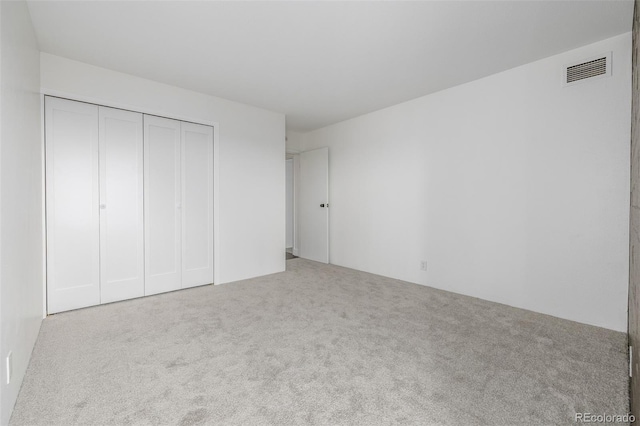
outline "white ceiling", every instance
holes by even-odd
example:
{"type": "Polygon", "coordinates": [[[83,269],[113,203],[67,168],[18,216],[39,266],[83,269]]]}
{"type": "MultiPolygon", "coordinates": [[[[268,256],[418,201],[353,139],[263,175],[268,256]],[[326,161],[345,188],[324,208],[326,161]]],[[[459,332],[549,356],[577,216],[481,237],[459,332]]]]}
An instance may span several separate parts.
{"type": "Polygon", "coordinates": [[[285,113],[288,129],[305,131],[317,128],[476,79],[538,59],[629,31],[632,25],[633,1],[522,1],[326,2],[213,2],[29,1],[29,8],[42,51],[189,89],[285,113]]]}

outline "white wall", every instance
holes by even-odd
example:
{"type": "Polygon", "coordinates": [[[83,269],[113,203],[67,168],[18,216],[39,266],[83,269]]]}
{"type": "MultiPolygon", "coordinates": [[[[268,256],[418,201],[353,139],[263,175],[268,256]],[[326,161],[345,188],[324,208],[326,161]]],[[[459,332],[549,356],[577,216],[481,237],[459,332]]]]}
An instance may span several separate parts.
{"type": "Polygon", "coordinates": [[[293,248],[294,234],[294,192],[293,159],[288,159],[286,162],[286,229],[286,248],[293,248]]]}
{"type": "Polygon", "coordinates": [[[0,2],[0,69],[0,230],[0,366],[0,424],[7,424],[21,384],[42,319],[43,254],[42,223],[43,218],[42,189],[42,153],[40,119],[39,72],[39,51],[26,3],[21,2],[0,2]],[[13,357],[13,373],[11,383],[6,385],[5,359],[11,350],[13,357]]]}
{"type": "Polygon", "coordinates": [[[305,134],[304,148],[330,147],[330,245],[332,263],[625,332],[627,327],[630,110],[631,100],[631,34],[626,34],[305,134]],[[561,86],[562,65],[613,50],[613,76],[566,87],[561,86]],[[428,260],[428,272],[420,271],[420,261],[428,260]]]}
{"type": "Polygon", "coordinates": [[[286,135],[286,151],[289,153],[298,153],[302,150],[305,134],[297,131],[287,130],[286,135]]]}
{"type": "Polygon", "coordinates": [[[216,260],[215,283],[223,283],[283,271],[286,267],[283,253],[285,242],[285,122],[282,114],[190,91],[48,54],[41,53],[41,84],[44,93],[116,107],[125,108],[190,121],[219,124],[216,145],[216,179],[215,207],[216,215],[215,240],[216,260]]]}

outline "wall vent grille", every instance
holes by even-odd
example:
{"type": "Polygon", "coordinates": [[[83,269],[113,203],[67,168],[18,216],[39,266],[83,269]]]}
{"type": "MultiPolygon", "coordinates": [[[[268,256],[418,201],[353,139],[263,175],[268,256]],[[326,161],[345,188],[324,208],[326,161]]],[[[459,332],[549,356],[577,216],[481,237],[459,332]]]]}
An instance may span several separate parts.
{"type": "Polygon", "coordinates": [[[571,83],[575,81],[606,74],[607,70],[607,57],[602,57],[591,61],[576,65],[567,68],[567,83],[571,83]]]}
{"type": "Polygon", "coordinates": [[[589,79],[592,79],[598,77],[605,77],[611,75],[611,52],[582,61],[579,63],[574,63],[564,67],[563,78],[563,85],[569,85],[589,79]]]}

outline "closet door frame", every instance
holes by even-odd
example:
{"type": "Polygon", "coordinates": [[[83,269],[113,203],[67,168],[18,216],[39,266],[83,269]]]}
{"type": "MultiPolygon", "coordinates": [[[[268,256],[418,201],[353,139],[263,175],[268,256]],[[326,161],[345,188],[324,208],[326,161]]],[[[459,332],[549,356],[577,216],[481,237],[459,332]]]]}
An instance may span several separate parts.
{"type": "MultiPolygon", "coordinates": [[[[132,103],[123,103],[106,99],[80,95],[60,90],[44,89],[40,93],[41,105],[42,171],[42,178],[43,194],[42,201],[45,208],[42,223],[42,238],[44,242],[42,253],[43,265],[43,274],[46,278],[42,281],[43,319],[48,314],[75,309],[75,307],[68,307],[53,311],[49,303],[50,281],[54,268],[51,255],[51,250],[56,241],[50,241],[47,210],[51,210],[48,189],[50,165],[47,143],[47,98],[64,100],[90,105],[98,108],[102,106],[115,109],[140,113],[145,115],[208,126],[213,129],[213,258],[214,284],[220,284],[220,243],[219,239],[220,221],[219,199],[220,195],[219,184],[220,157],[219,134],[219,122],[215,121],[204,120],[200,117],[169,114],[164,110],[154,110],[150,108],[142,108],[132,107],[132,103]]],[[[99,194],[97,204],[98,214],[98,229],[99,227],[99,194]]],[[[142,174],[147,173],[145,167],[142,174]]],[[[98,265],[98,279],[100,274],[98,265]]],[[[97,187],[99,192],[99,181],[97,187]]],[[[95,305],[101,303],[97,301],[95,305]]],[[[99,163],[99,159],[95,160],[99,163]]]]}

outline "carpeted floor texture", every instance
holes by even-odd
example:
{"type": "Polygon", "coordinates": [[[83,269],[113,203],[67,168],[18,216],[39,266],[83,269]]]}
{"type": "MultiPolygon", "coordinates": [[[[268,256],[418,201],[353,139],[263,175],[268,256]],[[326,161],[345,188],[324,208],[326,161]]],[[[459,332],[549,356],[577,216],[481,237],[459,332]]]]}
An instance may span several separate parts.
{"type": "Polygon", "coordinates": [[[575,412],[623,414],[628,412],[628,391],[626,338],[624,334],[331,265],[296,259],[287,262],[287,272],[225,285],[203,287],[54,315],[44,320],[10,425],[103,425],[148,424],[189,425],[366,425],[409,424],[432,425],[483,425],[574,424],[575,412]]]}

